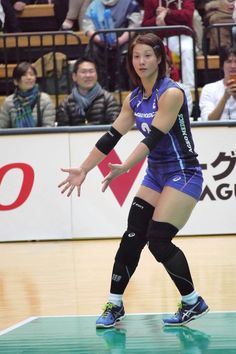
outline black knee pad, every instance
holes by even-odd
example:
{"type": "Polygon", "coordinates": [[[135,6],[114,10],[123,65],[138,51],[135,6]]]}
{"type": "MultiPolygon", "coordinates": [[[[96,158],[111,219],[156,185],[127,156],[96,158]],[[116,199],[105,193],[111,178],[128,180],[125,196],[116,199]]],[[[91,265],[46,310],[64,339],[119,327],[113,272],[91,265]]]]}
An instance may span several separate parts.
{"type": "Polygon", "coordinates": [[[127,229],[124,234],[120,243],[120,245],[115,258],[116,261],[122,264],[133,264],[138,263],[141,252],[147,242],[146,236],[149,223],[153,215],[154,207],[142,199],[137,197],[135,197],[129,212],[127,229]]]}
{"type": "Polygon", "coordinates": [[[160,222],[151,220],[147,234],[148,241],[148,245],[149,249],[154,256],[158,262],[164,263],[169,259],[176,253],[178,252],[178,248],[171,242],[173,237],[175,236],[178,230],[175,226],[169,223],[164,222],[160,222]]]}

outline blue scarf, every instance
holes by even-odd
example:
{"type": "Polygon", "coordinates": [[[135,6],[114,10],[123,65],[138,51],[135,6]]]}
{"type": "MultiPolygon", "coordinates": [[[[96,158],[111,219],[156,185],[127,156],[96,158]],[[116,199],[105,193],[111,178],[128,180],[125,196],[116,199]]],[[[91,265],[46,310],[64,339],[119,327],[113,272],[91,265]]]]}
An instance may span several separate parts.
{"type": "Polygon", "coordinates": [[[125,24],[127,20],[126,15],[127,15],[127,11],[132,1],[130,0],[122,0],[114,1],[112,5],[109,6],[109,1],[93,0],[86,12],[86,17],[87,15],[90,19],[90,11],[93,10],[97,15],[101,28],[106,28],[104,21],[104,11],[107,7],[111,9],[112,19],[114,24],[114,28],[118,28],[127,27],[123,24],[125,24]]]}
{"type": "Polygon", "coordinates": [[[34,118],[32,114],[33,107],[35,106],[39,94],[39,90],[37,85],[35,85],[32,89],[25,91],[21,91],[18,87],[16,90],[13,98],[13,102],[16,110],[16,115],[15,126],[13,127],[20,128],[31,127],[35,127],[36,123],[34,118]]]}
{"type": "Polygon", "coordinates": [[[100,94],[104,91],[103,90],[99,83],[96,83],[96,84],[85,96],[80,94],[80,93],[77,86],[74,86],[72,90],[72,97],[75,102],[76,112],[79,116],[81,116],[85,117],[86,113],[85,112],[89,107],[97,96],[102,95],[100,94]]]}

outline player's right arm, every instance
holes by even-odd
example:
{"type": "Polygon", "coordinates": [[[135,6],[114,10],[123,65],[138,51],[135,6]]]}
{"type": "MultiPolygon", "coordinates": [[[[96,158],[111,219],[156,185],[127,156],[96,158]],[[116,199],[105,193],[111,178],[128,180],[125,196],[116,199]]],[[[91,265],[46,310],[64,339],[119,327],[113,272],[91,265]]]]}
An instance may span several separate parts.
{"type": "Polygon", "coordinates": [[[61,170],[69,174],[67,178],[58,185],[59,188],[62,188],[61,193],[67,192],[67,196],[69,197],[73,191],[76,186],[77,188],[77,195],[80,196],[80,192],[81,186],[86,177],[87,173],[100,163],[106,156],[114,147],[122,136],[128,132],[134,125],[134,119],[133,112],[130,106],[130,93],[126,98],[124,102],[120,113],[117,118],[112,125],[109,131],[107,132],[99,139],[94,147],[87,157],[78,168],[62,168],[61,170]]]}

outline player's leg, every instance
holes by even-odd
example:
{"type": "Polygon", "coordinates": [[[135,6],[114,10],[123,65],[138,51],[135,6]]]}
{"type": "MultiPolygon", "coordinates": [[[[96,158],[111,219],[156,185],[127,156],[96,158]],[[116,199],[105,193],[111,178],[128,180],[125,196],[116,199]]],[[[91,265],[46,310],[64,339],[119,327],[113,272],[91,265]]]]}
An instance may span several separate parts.
{"type": "Polygon", "coordinates": [[[138,264],[141,252],[147,242],[146,235],[149,223],[153,215],[154,207],[148,202],[143,199],[136,196],[133,201],[132,205],[129,212],[127,229],[124,234],[115,257],[115,261],[113,267],[110,291],[108,302],[105,306],[103,314],[98,319],[96,322],[96,327],[109,327],[114,326],[116,322],[124,316],[124,309],[122,300],[122,296],[128,283],[138,264]]]}
{"type": "Polygon", "coordinates": [[[153,219],[150,223],[148,233],[149,248],[157,261],[162,263],[178,289],[182,297],[182,308],[178,311],[176,315],[163,321],[167,325],[180,325],[184,324],[208,311],[208,307],[203,300],[195,291],[192,279],[187,260],[183,252],[171,242],[173,238],[184,225],[190,216],[192,211],[198,201],[190,195],[169,186],[166,186],[162,192],[158,201],[158,207],[156,207],[153,217],[153,219]]]}

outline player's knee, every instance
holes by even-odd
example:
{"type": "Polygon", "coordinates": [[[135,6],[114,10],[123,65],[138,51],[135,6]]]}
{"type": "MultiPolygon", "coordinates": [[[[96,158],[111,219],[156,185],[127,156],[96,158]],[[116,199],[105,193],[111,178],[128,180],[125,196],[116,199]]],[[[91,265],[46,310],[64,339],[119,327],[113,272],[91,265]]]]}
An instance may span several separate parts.
{"type": "Polygon", "coordinates": [[[141,233],[146,235],[147,230],[149,226],[149,223],[152,218],[154,211],[155,208],[150,204],[144,200],[136,196],[133,200],[129,213],[128,218],[128,229],[133,229],[133,230],[141,233]]]}
{"type": "Polygon", "coordinates": [[[122,264],[127,264],[125,265],[131,264],[138,263],[142,250],[146,244],[146,239],[143,238],[142,235],[137,232],[135,232],[131,229],[128,229],[124,234],[121,241],[117,252],[115,258],[116,261],[122,264]]]}
{"type": "Polygon", "coordinates": [[[146,235],[149,223],[152,217],[155,208],[145,201],[140,198],[135,197],[132,204],[129,214],[128,219],[128,224],[127,229],[124,234],[121,241],[120,245],[115,258],[118,263],[125,264],[137,264],[139,260],[142,250],[146,244],[147,240],[146,235]]]}
{"type": "Polygon", "coordinates": [[[158,222],[151,220],[147,235],[148,241],[148,245],[149,249],[154,256],[158,262],[164,263],[174,255],[179,249],[171,242],[173,237],[175,236],[178,230],[175,226],[169,223],[163,222],[158,222]]]}

